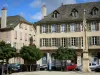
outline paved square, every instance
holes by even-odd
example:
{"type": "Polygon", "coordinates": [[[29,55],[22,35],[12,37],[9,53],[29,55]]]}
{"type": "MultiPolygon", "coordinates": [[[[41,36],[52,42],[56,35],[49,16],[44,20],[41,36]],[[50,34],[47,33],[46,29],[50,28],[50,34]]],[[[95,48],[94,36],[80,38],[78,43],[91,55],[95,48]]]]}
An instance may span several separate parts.
{"type": "Polygon", "coordinates": [[[70,71],[66,72],[54,71],[37,71],[33,72],[26,72],[14,73],[11,75],[100,75],[100,72],[91,72],[89,73],[77,72],[70,71]]]}

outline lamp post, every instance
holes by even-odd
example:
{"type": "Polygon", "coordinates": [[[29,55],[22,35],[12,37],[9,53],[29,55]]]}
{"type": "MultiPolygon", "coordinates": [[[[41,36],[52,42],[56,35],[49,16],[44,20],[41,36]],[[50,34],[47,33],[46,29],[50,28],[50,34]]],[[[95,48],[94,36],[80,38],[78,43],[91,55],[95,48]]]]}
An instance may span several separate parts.
{"type": "Polygon", "coordinates": [[[88,49],[88,44],[87,35],[87,31],[86,24],[87,26],[86,21],[86,10],[84,9],[83,22],[83,72],[90,72],[91,71],[89,67],[89,62],[88,49]]]}

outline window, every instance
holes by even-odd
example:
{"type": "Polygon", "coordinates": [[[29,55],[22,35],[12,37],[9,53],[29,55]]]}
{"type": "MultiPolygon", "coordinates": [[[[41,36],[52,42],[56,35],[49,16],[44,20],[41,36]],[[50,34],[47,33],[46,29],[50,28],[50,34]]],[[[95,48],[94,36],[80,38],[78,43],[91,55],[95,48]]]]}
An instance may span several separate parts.
{"type": "Polygon", "coordinates": [[[83,26],[84,25],[80,24],[80,29],[81,33],[83,30],[83,26]]]}
{"type": "Polygon", "coordinates": [[[25,30],[27,30],[27,25],[25,25],[25,30]]]}
{"type": "Polygon", "coordinates": [[[22,32],[20,32],[20,40],[22,40],[22,32]]]}
{"type": "Polygon", "coordinates": [[[97,45],[97,38],[98,37],[94,36],[92,38],[92,45],[97,45]]]}
{"type": "Polygon", "coordinates": [[[46,46],[46,39],[44,37],[42,40],[42,43],[43,41],[42,46],[46,46]]]}
{"type": "Polygon", "coordinates": [[[75,46],[75,37],[72,37],[71,40],[71,46],[75,46]]]}
{"type": "Polygon", "coordinates": [[[61,24],[60,28],[61,26],[60,30],[61,28],[61,32],[65,32],[65,24],[61,24]]]}
{"type": "Polygon", "coordinates": [[[78,13],[78,11],[74,8],[71,13],[72,18],[73,17],[77,17],[78,13]]]}
{"type": "Polygon", "coordinates": [[[46,31],[46,25],[43,25],[42,28],[42,33],[45,33],[46,31]]]}
{"type": "Polygon", "coordinates": [[[70,25],[70,30],[71,32],[75,32],[75,24],[73,23],[71,24],[70,25]]]}
{"type": "Polygon", "coordinates": [[[15,31],[15,39],[17,39],[17,31],[15,31]]]}
{"type": "Polygon", "coordinates": [[[52,46],[56,46],[56,38],[52,38],[52,46]]]}
{"type": "Polygon", "coordinates": [[[83,36],[81,39],[81,47],[83,47],[83,36]]]}
{"type": "Polygon", "coordinates": [[[27,33],[25,33],[25,41],[27,41],[27,33]]]}
{"type": "Polygon", "coordinates": [[[96,24],[97,23],[93,22],[91,24],[91,31],[96,31],[96,26],[95,28],[96,24]]]}
{"type": "Polygon", "coordinates": [[[15,47],[17,46],[16,42],[14,42],[13,47],[17,48],[15,47]]]}
{"type": "Polygon", "coordinates": [[[54,11],[52,16],[53,18],[57,18],[59,14],[59,12],[58,11],[54,11]]]}
{"type": "Polygon", "coordinates": [[[98,8],[94,7],[93,7],[91,12],[89,13],[92,15],[97,15],[98,13],[98,8]]]}
{"type": "Polygon", "coordinates": [[[62,47],[65,47],[66,43],[65,45],[65,38],[60,39],[62,40],[62,47]]]}
{"type": "Polygon", "coordinates": [[[56,32],[56,25],[54,23],[52,26],[52,32],[56,32]]]}

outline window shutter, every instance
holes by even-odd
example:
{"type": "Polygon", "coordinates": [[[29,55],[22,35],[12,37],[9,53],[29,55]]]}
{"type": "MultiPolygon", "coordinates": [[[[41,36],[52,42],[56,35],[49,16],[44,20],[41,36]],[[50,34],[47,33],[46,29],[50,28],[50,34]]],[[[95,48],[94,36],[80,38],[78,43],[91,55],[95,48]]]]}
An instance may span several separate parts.
{"type": "Polygon", "coordinates": [[[51,25],[48,25],[48,32],[51,33],[51,25]]]}
{"type": "Polygon", "coordinates": [[[88,39],[88,46],[91,46],[92,44],[92,37],[89,36],[88,39]]]}
{"type": "Polygon", "coordinates": [[[71,37],[67,38],[68,42],[68,47],[71,47],[71,38],[69,38],[71,37]]]}
{"type": "Polygon", "coordinates": [[[42,39],[40,39],[40,47],[42,47],[42,39]]]}
{"type": "Polygon", "coordinates": [[[48,41],[49,45],[48,43],[48,46],[51,47],[51,38],[49,38],[48,41]]]}
{"type": "Polygon", "coordinates": [[[78,37],[78,46],[80,49],[82,45],[81,41],[82,37],[78,37]]]}
{"type": "Polygon", "coordinates": [[[70,24],[67,24],[67,32],[70,32],[70,24]]]}
{"type": "Polygon", "coordinates": [[[75,46],[78,47],[78,37],[75,37],[75,46]]]}
{"type": "Polygon", "coordinates": [[[65,38],[65,47],[68,47],[68,40],[69,39],[65,38]]]}
{"type": "Polygon", "coordinates": [[[97,22],[95,26],[97,32],[98,30],[99,32],[99,23],[97,22]]]}
{"type": "Polygon", "coordinates": [[[100,43],[100,36],[97,36],[97,44],[99,47],[100,43]]]}
{"type": "Polygon", "coordinates": [[[87,30],[90,31],[91,31],[91,23],[87,23],[87,30]]]}
{"type": "Polygon", "coordinates": [[[56,38],[56,43],[57,47],[60,47],[60,38],[56,38]]]}

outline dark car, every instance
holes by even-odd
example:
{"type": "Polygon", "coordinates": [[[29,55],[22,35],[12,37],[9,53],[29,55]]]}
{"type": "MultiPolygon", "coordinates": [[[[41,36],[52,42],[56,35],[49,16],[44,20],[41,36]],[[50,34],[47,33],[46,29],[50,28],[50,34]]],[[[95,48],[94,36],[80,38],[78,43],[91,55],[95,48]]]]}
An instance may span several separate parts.
{"type": "Polygon", "coordinates": [[[13,64],[9,64],[8,67],[12,69],[12,72],[19,72],[20,70],[20,64],[14,63],[13,64]]]}
{"type": "Polygon", "coordinates": [[[96,67],[95,70],[96,72],[100,72],[100,65],[96,67]]]}
{"type": "MultiPolygon", "coordinates": [[[[7,64],[4,64],[3,66],[4,70],[3,68],[3,73],[7,74],[7,64]]],[[[8,68],[8,73],[11,74],[12,72],[11,68],[9,66],[8,68]]],[[[2,65],[0,63],[0,75],[2,74],[2,65]]]]}

